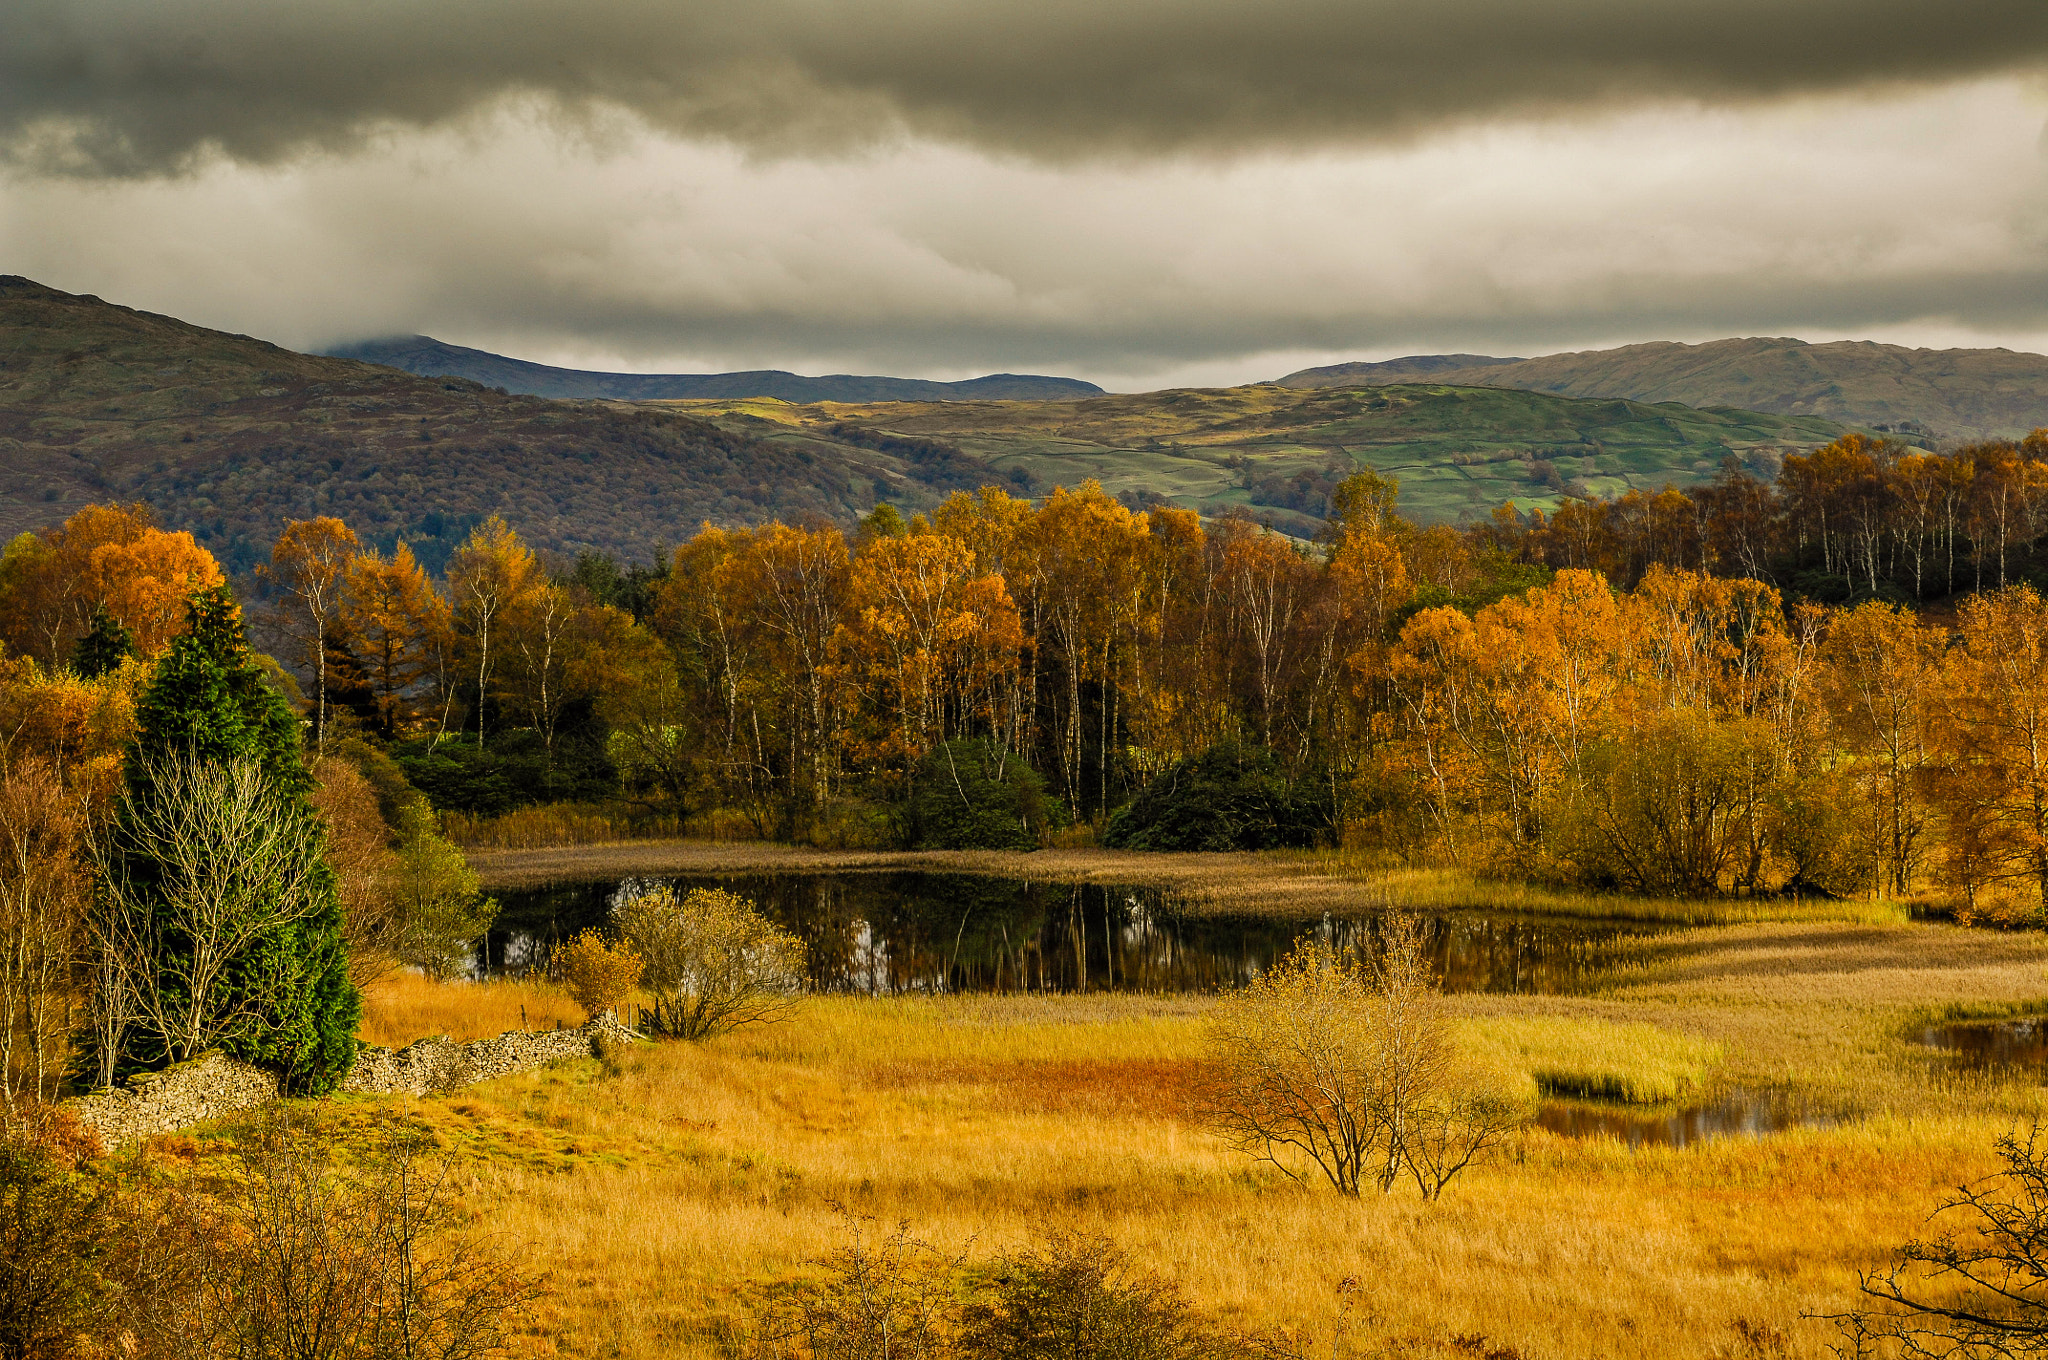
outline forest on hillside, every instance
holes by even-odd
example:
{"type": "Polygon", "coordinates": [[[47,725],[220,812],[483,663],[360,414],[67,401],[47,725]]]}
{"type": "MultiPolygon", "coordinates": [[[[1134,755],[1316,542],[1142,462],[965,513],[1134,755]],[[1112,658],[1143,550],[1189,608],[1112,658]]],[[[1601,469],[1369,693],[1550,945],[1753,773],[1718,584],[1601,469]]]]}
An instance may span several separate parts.
{"type": "MultiPolygon", "coordinates": [[[[1081,835],[1135,848],[1220,849],[1340,842],[1384,856],[1647,894],[1934,895],[1966,912],[2038,916],[2048,882],[2048,619],[2048,432],[1943,456],[1850,437],[1786,464],[1774,485],[1731,474],[1697,493],[1638,494],[1459,529],[1405,521],[1395,484],[1362,472],[1334,489],[1325,541],[1309,545],[1238,518],[1129,507],[1088,484],[1032,503],[990,486],[908,520],[882,505],[850,535],[826,521],[700,531],[658,565],[537,555],[503,519],[483,522],[432,576],[404,545],[383,554],[333,517],[291,523],[247,594],[282,663],[271,675],[304,712],[308,747],[409,786],[469,828],[533,804],[581,804],[626,822],[845,845],[1032,846],[1081,835]]],[[[139,687],[221,569],[189,535],[155,529],[139,507],[90,507],[48,534],[19,536],[0,562],[0,734],[11,760],[42,759],[91,800],[113,789],[139,687]]]]}

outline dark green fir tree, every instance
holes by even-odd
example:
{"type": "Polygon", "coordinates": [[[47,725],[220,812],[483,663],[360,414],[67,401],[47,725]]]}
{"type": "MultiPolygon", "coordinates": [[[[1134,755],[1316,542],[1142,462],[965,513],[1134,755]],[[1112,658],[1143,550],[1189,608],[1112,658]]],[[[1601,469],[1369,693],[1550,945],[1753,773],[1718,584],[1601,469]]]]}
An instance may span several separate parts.
{"type": "MultiPolygon", "coordinates": [[[[319,1095],[334,1088],[354,1060],[361,999],[350,979],[335,878],[325,856],[324,830],[306,796],[312,781],[300,755],[299,720],[283,697],[267,685],[227,586],[196,594],[188,608],[188,628],[171,643],[137,707],[137,735],[126,760],[127,787],[115,838],[115,871],[134,910],[155,913],[155,986],[175,990],[191,973],[192,939],[168,899],[179,870],[152,857],[148,820],[171,814],[158,777],[182,762],[198,768],[251,761],[263,774],[272,833],[295,845],[298,863],[312,866],[296,885],[236,883],[236,901],[246,900],[253,921],[270,921],[227,964],[209,1007],[236,1018],[222,1032],[218,1045],[232,1056],[279,1071],[288,1091],[319,1095]],[[278,909],[288,891],[294,908],[278,909]]],[[[158,1066],[180,1056],[144,1026],[133,1026],[123,1044],[123,1070],[158,1066]]],[[[235,847],[221,846],[223,860],[235,847]]]]}
{"type": "Polygon", "coordinates": [[[127,660],[138,654],[133,634],[101,604],[95,606],[87,632],[77,643],[72,654],[72,668],[83,678],[94,679],[116,670],[127,660]]]}

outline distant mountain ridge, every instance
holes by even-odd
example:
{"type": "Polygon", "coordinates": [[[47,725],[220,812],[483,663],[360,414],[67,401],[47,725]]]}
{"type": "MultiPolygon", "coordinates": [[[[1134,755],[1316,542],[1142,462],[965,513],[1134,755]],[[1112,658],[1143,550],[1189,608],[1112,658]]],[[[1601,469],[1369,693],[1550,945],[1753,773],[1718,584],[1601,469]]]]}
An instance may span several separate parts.
{"type": "Polygon", "coordinates": [[[955,450],[918,458],[830,443],[795,450],[718,428],[675,409],[508,395],[460,377],[428,377],[341,358],[312,355],[0,275],[0,539],[59,522],[86,501],[145,499],[166,528],[190,530],[234,572],[261,562],[286,519],[332,514],[382,546],[402,536],[434,567],[486,514],[502,513],[534,546],[568,554],[595,547],[645,562],[708,520],[729,526],[821,516],[849,524],[881,498],[922,509],[953,491],[1006,481],[1005,474],[955,450]]]}
{"type": "Polygon", "coordinates": [[[1485,368],[1522,363],[1527,360],[1467,354],[1409,356],[1383,361],[1359,361],[1302,370],[1277,380],[1279,385],[1294,387],[1363,386],[1408,382],[1419,377],[1435,381],[1447,373],[1468,373],[1485,368]]]}
{"type": "MultiPolygon", "coordinates": [[[[1998,349],[1916,349],[1864,341],[1812,344],[1792,338],[1746,338],[1692,345],[1660,342],[1515,360],[1478,358],[1471,364],[1430,369],[1430,381],[1515,388],[1581,398],[1618,398],[1648,403],[1677,402],[1699,408],[1731,407],[1784,415],[1814,416],[1868,428],[1902,429],[1952,441],[2019,435],[2048,423],[2048,356],[1998,349]]],[[[1374,370],[1472,356],[1418,356],[1382,364],[1344,364],[1300,370],[1277,381],[1291,387],[1369,386],[1403,379],[1374,370]]]]}
{"type": "Polygon", "coordinates": [[[1075,379],[1037,375],[997,374],[956,382],[855,375],[808,377],[778,370],[701,374],[628,374],[558,368],[415,335],[336,346],[324,351],[329,356],[385,365],[421,376],[466,378],[510,393],[560,399],[660,400],[773,398],[795,403],[838,402],[998,400],[1078,400],[1104,394],[1098,385],[1075,379]]]}

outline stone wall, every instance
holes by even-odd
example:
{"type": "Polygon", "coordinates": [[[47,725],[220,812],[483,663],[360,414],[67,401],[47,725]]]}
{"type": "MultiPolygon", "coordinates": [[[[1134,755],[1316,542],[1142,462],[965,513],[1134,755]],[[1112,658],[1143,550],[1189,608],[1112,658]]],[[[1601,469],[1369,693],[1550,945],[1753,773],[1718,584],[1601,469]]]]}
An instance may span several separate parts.
{"type": "MultiPolygon", "coordinates": [[[[640,1037],[608,1014],[577,1028],[537,1032],[509,1031],[495,1038],[457,1044],[444,1035],[421,1040],[397,1051],[374,1047],[363,1047],[340,1089],[347,1094],[420,1094],[445,1092],[564,1059],[594,1056],[606,1041],[628,1043],[640,1037]]],[[[97,1092],[65,1103],[110,1148],[261,1106],[279,1097],[279,1081],[273,1073],[214,1052],[161,1071],[135,1075],[126,1087],[97,1092]]]]}
{"type": "Polygon", "coordinates": [[[362,1050],[340,1089],[345,1092],[375,1094],[404,1093],[419,1095],[447,1091],[568,1058],[594,1056],[603,1036],[627,1043],[639,1037],[607,1014],[578,1028],[536,1032],[508,1031],[495,1038],[457,1044],[445,1036],[428,1037],[397,1051],[371,1047],[362,1050]]]}
{"type": "Polygon", "coordinates": [[[240,1062],[215,1050],[190,1061],[156,1072],[135,1074],[126,1088],[109,1089],[66,1102],[67,1107],[110,1148],[263,1105],[279,1096],[279,1080],[271,1071],[240,1062]]]}

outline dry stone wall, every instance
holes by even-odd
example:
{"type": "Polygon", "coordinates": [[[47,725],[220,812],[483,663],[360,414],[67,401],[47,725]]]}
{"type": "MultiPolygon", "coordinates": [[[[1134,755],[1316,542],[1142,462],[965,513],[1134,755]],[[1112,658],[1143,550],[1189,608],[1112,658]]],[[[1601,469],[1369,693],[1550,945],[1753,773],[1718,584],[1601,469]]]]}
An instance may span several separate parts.
{"type": "Polygon", "coordinates": [[[94,1130],[104,1145],[111,1148],[260,1106],[279,1096],[279,1079],[272,1073],[213,1051],[161,1071],[134,1075],[126,1087],[101,1091],[66,1102],[81,1123],[94,1130]]]}
{"type": "MultiPolygon", "coordinates": [[[[456,1044],[444,1035],[421,1040],[397,1051],[365,1046],[341,1086],[342,1093],[432,1095],[566,1059],[593,1056],[607,1043],[629,1043],[640,1037],[608,1014],[577,1028],[538,1032],[510,1031],[495,1038],[456,1044]]],[[[215,1052],[159,1072],[138,1074],[125,1087],[98,1092],[66,1102],[71,1111],[110,1148],[259,1107],[279,1097],[279,1081],[273,1073],[215,1052]]]]}

